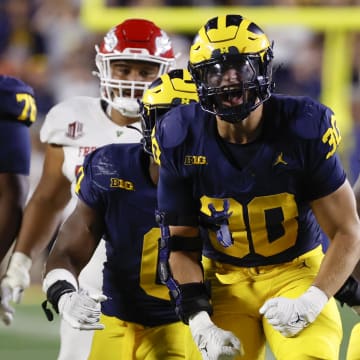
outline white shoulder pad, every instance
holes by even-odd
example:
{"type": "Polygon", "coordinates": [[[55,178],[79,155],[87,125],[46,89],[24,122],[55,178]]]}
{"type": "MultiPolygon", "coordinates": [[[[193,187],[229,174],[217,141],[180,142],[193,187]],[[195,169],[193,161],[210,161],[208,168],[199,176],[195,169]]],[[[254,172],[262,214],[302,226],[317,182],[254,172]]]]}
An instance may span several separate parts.
{"type": "MultiPolygon", "coordinates": [[[[49,111],[41,128],[40,133],[40,138],[41,142],[62,145],[71,145],[77,137],[77,132],[81,134],[83,123],[93,118],[94,116],[94,111],[98,113],[101,108],[99,104],[100,99],[82,96],[77,96],[64,101],[56,105],[49,111]]],[[[102,113],[98,116],[104,116],[102,113]]]]}

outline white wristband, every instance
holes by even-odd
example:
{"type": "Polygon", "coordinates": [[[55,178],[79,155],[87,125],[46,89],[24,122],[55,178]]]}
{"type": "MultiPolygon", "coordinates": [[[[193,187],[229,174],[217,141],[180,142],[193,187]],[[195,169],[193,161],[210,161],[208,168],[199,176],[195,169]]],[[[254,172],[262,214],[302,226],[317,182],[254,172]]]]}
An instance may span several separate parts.
{"type": "Polygon", "coordinates": [[[72,273],[66,269],[61,268],[55,269],[54,269],[47,273],[43,281],[42,289],[46,295],[48,289],[56,282],[59,281],[64,280],[70,283],[75,287],[76,291],[78,291],[78,284],[76,279],[72,273]]]}
{"type": "Polygon", "coordinates": [[[205,311],[201,311],[197,313],[190,316],[189,319],[189,325],[192,326],[197,326],[197,324],[207,325],[211,325],[213,324],[208,313],[205,311]]]}
{"type": "Polygon", "coordinates": [[[329,299],[325,292],[315,286],[310,286],[310,288],[305,293],[317,299],[317,302],[322,305],[322,308],[327,303],[329,299]]]}

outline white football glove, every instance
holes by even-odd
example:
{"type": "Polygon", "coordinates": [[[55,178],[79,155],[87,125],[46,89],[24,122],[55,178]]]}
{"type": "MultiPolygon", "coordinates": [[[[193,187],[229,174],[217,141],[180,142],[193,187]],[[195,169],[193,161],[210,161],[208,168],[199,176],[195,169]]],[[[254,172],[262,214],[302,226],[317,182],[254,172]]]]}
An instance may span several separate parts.
{"type": "Polygon", "coordinates": [[[296,335],[316,319],[328,301],[327,295],[321,290],[315,286],[311,286],[303,295],[296,299],[292,299],[281,297],[273,298],[266,301],[259,311],[267,319],[269,323],[285,337],[291,337],[296,335]]]}
{"type": "Polygon", "coordinates": [[[211,320],[207,312],[202,311],[194,315],[189,318],[189,325],[193,338],[201,353],[203,360],[231,360],[244,353],[242,346],[239,340],[232,332],[224,330],[216,326],[211,320]]]}
{"type": "Polygon", "coordinates": [[[99,323],[101,312],[101,302],[107,300],[106,296],[102,294],[96,295],[89,295],[85,290],[82,290],[66,293],[60,297],[58,304],[59,313],[61,317],[75,329],[86,330],[100,330],[104,329],[104,325],[99,323]]]}
{"type": "Polygon", "coordinates": [[[0,296],[1,300],[0,305],[0,316],[2,320],[6,325],[10,325],[13,319],[14,309],[8,304],[12,301],[16,303],[20,303],[23,291],[30,286],[30,269],[33,261],[26,255],[20,252],[14,252],[11,257],[7,271],[1,281],[0,288],[0,296]]]}

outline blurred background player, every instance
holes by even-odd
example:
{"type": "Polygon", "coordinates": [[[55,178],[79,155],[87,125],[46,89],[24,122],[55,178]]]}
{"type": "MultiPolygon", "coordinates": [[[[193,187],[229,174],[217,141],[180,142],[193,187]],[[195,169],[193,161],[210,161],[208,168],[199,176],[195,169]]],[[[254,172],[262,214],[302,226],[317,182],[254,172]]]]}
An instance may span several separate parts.
{"type": "Polygon", "coordinates": [[[185,349],[184,345],[185,333],[188,329],[177,317],[168,298],[168,289],[158,281],[157,270],[157,252],[160,230],[155,220],[156,198],[156,186],[158,178],[158,168],[151,155],[151,131],[157,118],[173,107],[198,101],[196,88],[187,70],[177,69],[169,72],[153,82],[145,93],[143,99],[143,120],[142,124],[143,144],[116,144],[108,145],[96,150],[85,158],[84,166],[79,170],[76,191],[79,198],[75,209],[61,227],[53,248],[47,260],[43,288],[48,300],[65,321],[75,328],[100,330],[105,326],[104,330],[95,332],[89,359],[115,360],[119,359],[128,360],[136,359],[149,360],[184,358],[185,349]],[[106,240],[107,259],[104,265],[104,277],[102,293],[90,293],[79,290],[78,277],[83,268],[89,262],[103,235],[106,240]],[[102,302],[102,314],[100,318],[100,302],[102,302]]]}
{"type": "Polygon", "coordinates": [[[337,153],[340,138],[333,111],[309,97],[293,97],[273,93],[272,70],[273,47],[264,32],[249,19],[230,14],[210,19],[198,32],[190,49],[189,68],[198,90],[200,103],[173,109],[162,117],[156,127],[156,144],[161,162],[158,189],[159,218],[161,222],[163,247],[160,251],[164,277],[180,318],[189,324],[193,336],[204,358],[239,358],[239,345],[234,335],[223,332],[212,323],[231,331],[241,340],[245,354],[242,359],[264,359],[266,341],[277,359],[338,359],[342,333],[341,319],[333,297],[352,272],[360,256],[360,223],[355,206],[355,198],[337,153]],[[211,280],[211,303],[198,253],[203,249],[205,279],[211,280]],[[323,255],[320,225],[330,240],[328,250],[323,255]],[[212,230],[199,232],[199,209],[202,215],[201,220],[213,226],[212,230]]]}
{"type": "MultiPolygon", "coordinates": [[[[138,101],[149,84],[159,76],[168,71],[175,61],[172,46],[167,34],[152,22],[141,19],[129,19],[111,29],[105,36],[100,46],[96,48],[96,64],[100,81],[100,98],[82,97],[70,98],[52,108],[49,112],[41,129],[40,135],[41,141],[47,143],[43,171],[39,182],[25,210],[23,221],[8,270],[2,282],[2,289],[13,292],[17,288],[24,289],[29,286],[29,271],[31,260],[37,257],[47,246],[64,218],[64,211],[73,196],[71,186],[75,178],[78,168],[82,165],[84,157],[98,147],[111,143],[133,143],[141,141],[141,134],[134,127],[139,127],[140,114],[138,101]],[[20,255],[24,261],[14,267],[13,262],[20,255]]],[[[62,320],[61,327],[61,342],[59,359],[86,359],[89,351],[92,338],[92,332],[81,332],[71,328],[62,320]]],[[[101,241],[91,261],[79,277],[80,286],[92,291],[101,289],[102,275],[102,265],[105,258],[105,247],[101,241]]],[[[20,301],[19,297],[14,297],[14,301],[20,301]]]]}
{"type": "Polygon", "coordinates": [[[37,113],[36,105],[32,88],[19,79],[10,76],[0,75],[0,124],[1,128],[0,135],[0,185],[1,190],[0,195],[0,210],[1,214],[0,219],[0,264],[9,249],[17,234],[20,227],[23,209],[29,188],[29,181],[31,144],[29,127],[35,122],[37,113]]]}
{"type": "MultiPolygon", "coordinates": [[[[18,233],[23,215],[23,210],[29,190],[29,181],[31,146],[30,132],[29,127],[36,121],[37,111],[33,89],[28,85],[19,79],[10,76],[0,75],[0,264],[10,248],[18,233]]],[[[6,306],[11,293],[5,291],[1,295],[1,303],[5,304],[5,308],[0,308],[0,316],[6,325],[12,321],[12,309],[6,306]]],[[[28,271],[31,263],[23,254],[17,254],[13,260],[15,270],[18,263],[24,264],[28,271]]]]}

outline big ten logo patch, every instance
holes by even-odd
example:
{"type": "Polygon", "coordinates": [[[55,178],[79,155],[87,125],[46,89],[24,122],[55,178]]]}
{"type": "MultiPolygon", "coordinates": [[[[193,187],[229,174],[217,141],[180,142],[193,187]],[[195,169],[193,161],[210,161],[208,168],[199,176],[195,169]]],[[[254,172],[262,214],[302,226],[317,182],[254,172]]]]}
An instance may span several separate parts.
{"type": "Polygon", "coordinates": [[[130,191],[134,191],[135,189],[134,184],[130,181],[118,178],[110,178],[110,187],[113,188],[119,188],[124,189],[130,191]]]}
{"type": "Polygon", "coordinates": [[[207,164],[207,160],[206,156],[196,155],[186,155],[184,159],[184,165],[205,165],[207,164]]]}

